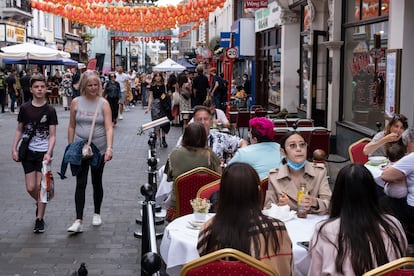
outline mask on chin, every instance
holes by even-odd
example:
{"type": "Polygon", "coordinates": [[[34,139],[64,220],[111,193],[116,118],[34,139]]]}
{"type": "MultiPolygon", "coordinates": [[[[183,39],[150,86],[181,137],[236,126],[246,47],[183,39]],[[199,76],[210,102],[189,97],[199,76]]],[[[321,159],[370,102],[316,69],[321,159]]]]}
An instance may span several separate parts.
{"type": "Polygon", "coordinates": [[[292,169],[295,171],[297,171],[301,169],[305,166],[306,162],[306,160],[304,160],[304,161],[300,163],[296,163],[290,160],[287,160],[287,165],[292,169]]]}

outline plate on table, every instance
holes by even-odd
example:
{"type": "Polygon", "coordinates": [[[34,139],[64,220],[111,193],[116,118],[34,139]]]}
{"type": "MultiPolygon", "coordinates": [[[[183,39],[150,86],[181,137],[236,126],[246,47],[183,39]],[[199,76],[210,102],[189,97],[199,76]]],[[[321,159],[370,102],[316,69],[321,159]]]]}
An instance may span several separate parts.
{"type": "Polygon", "coordinates": [[[187,227],[194,230],[198,230],[201,229],[201,228],[204,223],[204,221],[193,220],[189,220],[191,221],[188,221],[187,227]]]}
{"type": "Polygon", "coordinates": [[[292,211],[286,212],[282,212],[276,213],[268,210],[271,210],[269,209],[261,211],[263,214],[268,216],[274,218],[278,219],[284,222],[286,222],[296,217],[296,211],[290,210],[292,211]]]}

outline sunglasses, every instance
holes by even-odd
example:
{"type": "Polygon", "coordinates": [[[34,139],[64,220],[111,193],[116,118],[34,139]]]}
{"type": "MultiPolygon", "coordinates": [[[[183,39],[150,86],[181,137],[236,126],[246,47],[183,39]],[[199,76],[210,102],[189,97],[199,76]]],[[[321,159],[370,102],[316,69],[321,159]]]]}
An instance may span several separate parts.
{"type": "Polygon", "coordinates": [[[297,149],[299,147],[301,149],[303,149],[307,147],[307,143],[305,142],[302,142],[298,143],[292,143],[288,144],[288,147],[293,150],[297,149]]]}
{"type": "Polygon", "coordinates": [[[394,121],[397,120],[406,121],[407,119],[404,115],[398,114],[396,114],[394,115],[392,120],[394,121]]]}

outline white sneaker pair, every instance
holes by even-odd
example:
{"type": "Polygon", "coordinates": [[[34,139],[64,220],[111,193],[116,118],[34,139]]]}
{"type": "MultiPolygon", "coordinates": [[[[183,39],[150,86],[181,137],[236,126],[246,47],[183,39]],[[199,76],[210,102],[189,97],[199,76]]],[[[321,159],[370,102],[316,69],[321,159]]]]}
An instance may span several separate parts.
{"type": "MultiPolygon", "coordinates": [[[[78,219],[66,230],[69,232],[78,233],[83,232],[83,227],[82,220],[78,219]]],[[[92,220],[92,225],[95,226],[99,226],[102,224],[102,220],[99,214],[94,214],[92,220]]]]}
{"type": "Polygon", "coordinates": [[[119,119],[122,120],[123,120],[123,116],[121,115],[119,115],[119,119]]]}

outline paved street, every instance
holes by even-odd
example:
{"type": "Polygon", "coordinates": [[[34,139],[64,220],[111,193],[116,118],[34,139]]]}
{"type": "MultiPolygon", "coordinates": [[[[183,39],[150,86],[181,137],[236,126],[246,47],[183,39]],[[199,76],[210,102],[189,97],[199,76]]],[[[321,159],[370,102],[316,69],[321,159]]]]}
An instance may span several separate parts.
{"type": "MultiPolygon", "coordinates": [[[[0,183],[1,187],[0,200],[0,275],[70,275],[79,268],[80,262],[85,262],[90,275],[140,275],[141,242],[132,235],[140,227],[134,223],[141,209],[137,203],[142,197],[139,192],[140,186],[147,181],[147,166],[148,134],[136,136],[138,126],[150,121],[150,114],[145,114],[141,106],[124,113],[124,119],[115,126],[114,159],[106,165],[104,173],[104,197],[101,214],[104,224],[100,227],[92,227],[93,202],[91,182],[88,183],[84,216],[84,232],[77,235],[70,235],[65,231],[75,219],[75,205],[74,201],[75,177],[70,177],[62,181],[55,172],[60,170],[60,164],[67,141],[67,131],[69,112],[65,112],[61,106],[56,106],[59,123],[57,130],[57,144],[55,148],[53,167],[56,193],[55,197],[47,206],[45,221],[47,226],[45,234],[36,234],[32,232],[35,216],[35,204],[26,191],[22,166],[11,159],[11,147],[18,116],[8,113],[0,114],[0,183]]],[[[170,148],[157,150],[160,163],[164,163],[167,155],[181,133],[181,128],[171,128],[170,135],[166,138],[170,148]]],[[[66,176],[70,175],[69,169],[66,176]]]]}
{"type": "MultiPolygon", "coordinates": [[[[147,181],[148,132],[140,136],[135,135],[139,126],[150,121],[150,115],[145,113],[141,106],[133,108],[124,113],[124,120],[118,122],[115,128],[114,151],[114,158],[106,165],[104,173],[104,197],[101,214],[104,224],[100,227],[91,226],[93,210],[92,190],[90,182],[88,183],[84,216],[84,232],[77,235],[70,235],[65,231],[75,219],[75,207],[74,200],[75,178],[71,177],[62,181],[55,172],[60,170],[60,164],[67,141],[67,131],[69,112],[56,105],[59,123],[53,166],[56,196],[48,205],[45,218],[47,226],[45,234],[33,234],[32,230],[35,217],[35,204],[25,190],[23,167],[11,160],[11,146],[18,116],[8,113],[0,114],[0,183],[1,187],[0,200],[0,222],[0,276],[35,275],[70,275],[79,268],[81,262],[86,262],[90,275],[140,275],[141,243],[139,239],[134,238],[133,233],[141,227],[135,224],[135,218],[139,215],[140,207],[137,202],[142,199],[138,188],[147,181]]],[[[168,149],[156,148],[160,164],[164,164],[169,151],[175,146],[178,137],[181,133],[181,128],[172,127],[167,139],[169,145],[168,149]]],[[[344,164],[330,164],[331,182],[334,181],[337,172],[344,164]]],[[[156,226],[161,231],[163,226],[156,226]]],[[[69,169],[66,176],[70,175],[69,169]]]]}

